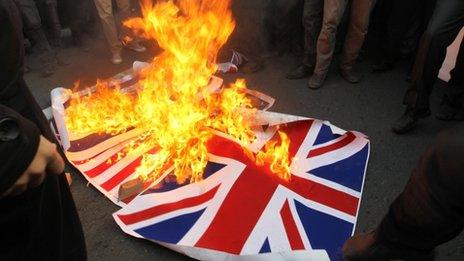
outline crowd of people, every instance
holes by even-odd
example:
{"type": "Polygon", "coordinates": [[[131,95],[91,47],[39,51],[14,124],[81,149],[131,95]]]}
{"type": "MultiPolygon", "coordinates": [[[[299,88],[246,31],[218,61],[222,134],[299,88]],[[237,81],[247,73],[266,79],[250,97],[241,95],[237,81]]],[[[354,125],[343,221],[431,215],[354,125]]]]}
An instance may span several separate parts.
{"type": "MultiPolygon", "coordinates": [[[[3,161],[0,174],[0,260],[86,260],[85,242],[77,212],[63,171],[64,165],[61,151],[57,150],[54,138],[42,113],[23,79],[27,68],[24,64],[25,50],[38,55],[42,63],[42,76],[50,76],[59,62],[57,52],[62,46],[63,26],[70,27],[72,44],[79,46],[85,34],[93,35],[92,28],[98,16],[108,47],[110,60],[114,65],[122,62],[121,49],[127,48],[141,53],[147,49],[128,31],[121,26],[121,21],[132,14],[131,0],[87,0],[75,1],[37,0],[0,0],[0,151],[3,161]]],[[[307,85],[311,90],[323,87],[334,55],[340,53],[338,68],[340,75],[352,85],[361,81],[354,67],[362,54],[368,29],[374,34],[375,60],[372,66],[373,73],[382,73],[393,69],[400,59],[410,57],[412,61],[408,74],[409,86],[404,97],[405,113],[393,123],[393,132],[402,134],[412,130],[420,119],[430,115],[430,96],[446,54],[447,47],[453,42],[464,25],[464,0],[269,0],[264,21],[269,48],[279,52],[290,50],[299,55],[300,65],[288,73],[287,79],[308,79],[307,85]]],[[[393,259],[432,260],[434,248],[459,234],[464,227],[464,204],[462,191],[464,176],[464,130],[462,126],[443,132],[424,154],[404,190],[392,204],[388,213],[377,229],[368,234],[355,236],[347,241],[343,249],[344,258],[348,260],[388,260],[393,259]]],[[[464,121],[464,45],[463,41],[436,119],[464,121]]]]}

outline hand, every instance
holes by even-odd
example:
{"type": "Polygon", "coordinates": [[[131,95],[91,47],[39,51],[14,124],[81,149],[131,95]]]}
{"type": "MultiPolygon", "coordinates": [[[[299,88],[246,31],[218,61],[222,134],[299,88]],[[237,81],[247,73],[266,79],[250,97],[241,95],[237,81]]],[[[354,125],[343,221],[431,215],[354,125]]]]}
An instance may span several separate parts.
{"type": "Polygon", "coordinates": [[[7,190],[2,196],[12,196],[20,194],[27,190],[27,189],[36,187],[40,185],[44,180],[47,174],[53,175],[57,175],[61,174],[64,170],[65,165],[62,158],[58,152],[54,143],[52,143],[42,136],[40,136],[40,140],[38,149],[32,161],[26,170],[19,178],[12,187],[7,190]]]}

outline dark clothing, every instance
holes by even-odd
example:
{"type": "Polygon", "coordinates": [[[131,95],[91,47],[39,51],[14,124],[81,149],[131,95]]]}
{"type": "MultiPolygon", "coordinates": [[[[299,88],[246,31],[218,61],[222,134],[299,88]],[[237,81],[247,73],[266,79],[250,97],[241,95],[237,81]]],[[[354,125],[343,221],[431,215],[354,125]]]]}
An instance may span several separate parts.
{"type": "Polygon", "coordinates": [[[301,24],[302,18],[303,0],[270,0],[266,5],[264,15],[264,26],[266,30],[267,42],[270,46],[268,47],[269,51],[276,49],[280,54],[286,51],[290,51],[296,53],[301,52],[303,44],[303,25],[301,24]]]}
{"type": "MultiPolygon", "coordinates": [[[[85,244],[82,229],[72,197],[64,175],[54,176],[49,174],[40,186],[30,189],[18,196],[9,196],[0,199],[0,260],[86,260],[85,244]]],[[[22,69],[24,55],[21,22],[18,9],[14,2],[10,0],[0,0],[0,46],[0,97],[0,133],[5,133],[8,129],[17,128],[18,135],[12,139],[5,139],[0,135],[0,158],[4,159],[0,168],[0,194],[4,193],[17,179],[24,171],[33,159],[38,146],[40,133],[50,140],[55,140],[46,120],[23,80],[22,69]]]]}
{"type": "Polygon", "coordinates": [[[435,141],[427,150],[412,173],[409,181],[404,190],[390,207],[389,212],[382,222],[378,230],[379,239],[391,244],[416,250],[424,250],[428,251],[458,235],[464,227],[464,157],[464,126],[462,125],[456,128],[440,133],[435,141]]]}
{"type": "Polygon", "coordinates": [[[433,12],[436,0],[389,0],[389,12],[385,19],[387,20],[385,33],[381,37],[379,57],[378,60],[391,65],[398,59],[403,42],[406,38],[407,34],[411,31],[412,27],[416,28],[420,35],[422,35],[433,12]]]}
{"type": "MultiPolygon", "coordinates": [[[[436,4],[435,10],[426,31],[422,37],[418,52],[415,61],[412,77],[412,83],[411,87],[407,92],[405,96],[404,103],[418,111],[423,111],[429,109],[429,98],[441,67],[446,55],[446,48],[454,41],[464,24],[464,1],[460,0],[439,0],[436,4]]],[[[462,63],[462,60],[457,63],[462,63]]]]}
{"type": "MultiPolygon", "coordinates": [[[[314,74],[325,75],[329,68],[334,52],[337,29],[342,18],[348,1],[346,0],[305,0],[303,22],[305,29],[305,55],[304,64],[310,67],[315,66],[314,74]]],[[[370,12],[375,3],[375,0],[353,0],[352,3],[347,35],[346,36],[341,58],[340,65],[341,69],[346,70],[351,70],[358,56],[360,50],[364,42],[364,39],[368,29],[370,12]]]]}
{"type": "Polygon", "coordinates": [[[458,108],[464,108],[464,39],[461,43],[460,48],[456,62],[455,66],[450,73],[451,77],[446,90],[445,94],[445,98],[453,107],[458,108]]]}

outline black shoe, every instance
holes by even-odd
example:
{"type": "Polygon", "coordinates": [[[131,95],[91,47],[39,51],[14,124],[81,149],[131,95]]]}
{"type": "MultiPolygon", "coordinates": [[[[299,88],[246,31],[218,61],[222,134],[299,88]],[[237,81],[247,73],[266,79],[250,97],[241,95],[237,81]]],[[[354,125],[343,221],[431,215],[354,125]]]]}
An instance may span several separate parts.
{"type": "Polygon", "coordinates": [[[372,72],[375,73],[381,73],[392,70],[394,68],[393,64],[386,62],[381,62],[374,64],[372,67],[372,72]]]}
{"type": "Polygon", "coordinates": [[[288,74],[287,74],[286,78],[289,79],[300,79],[305,78],[311,75],[312,72],[313,74],[314,67],[311,67],[303,64],[299,66],[293,71],[288,74]]]}
{"type": "Polygon", "coordinates": [[[455,120],[460,121],[464,120],[464,107],[462,106],[454,106],[445,96],[440,107],[439,112],[434,116],[438,119],[444,121],[450,121],[455,120]]]}
{"type": "Polygon", "coordinates": [[[311,89],[318,89],[322,87],[326,77],[326,76],[325,72],[324,74],[313,74],[310,78],[308,82],[308,87],[311,89]]]}
{"type": "Polygon", "coordinates": [[[344,79],[350,83],[354,84],[359,82],[359,78],[358,76],[354,74],[353,70],[346,70],[340,69],[340,74],[344,79]]]}
{"type": "Polygon", "coordinates": [[[400,118],[395,121],[392,127],[392,131],[397,134],[403,134],[408,132],[415,128],[419,119],[424,118],[430,115],[431,113],[429,109],[418,110],[410,109],[412,108],[407,108],[405,112],[400,118]]]}
{"type": "Polygon", "coordinates": [[[342,249],[343,255],[343,260],[347,260],[351,261],[358,260],[390,260],[394,259],[409,260],[434,260],[434,251],[423,251],[397,246],[392,244],[384,243],[377,238],[375,231],[365,234],[357,235],[348,239],[345,243],[342,249]]]}

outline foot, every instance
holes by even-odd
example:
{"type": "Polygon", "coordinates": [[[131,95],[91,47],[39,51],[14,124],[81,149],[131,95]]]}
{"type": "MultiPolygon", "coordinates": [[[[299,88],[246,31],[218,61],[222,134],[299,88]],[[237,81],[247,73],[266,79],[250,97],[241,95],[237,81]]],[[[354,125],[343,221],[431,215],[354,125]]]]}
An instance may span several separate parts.
{"type": "Polygon", "coordinates": [[[118,52],[112,54],[111,62],[116,65],[119,64],[121,64],[123,60],[122,59],[121,54],[118,52]]]}
{"type": "Polygon", "coordinates": [[[449,121],[456,120],[460,121],[464,120],[464,107],[460,106],[461,107],[453,106],[454,105],[449,102],[449,100],[445,97],[440,107],[439,112],[435,115],[437,119],[444,121],[449,121]]]}
{"type": "Polygon", "coordinates": [[[396,133],[397,134],[404,134],[410,131],[416,127],[417,123],[420,118],[424,118],[430,115],[431,113],[429,109],[417,110],[411,108],[407,108],[405,112],[400,118],[395,121],[392,127],[392,131],[396,133]]]}
{"type": "Polygon", "coordinates": [[[375,231],[369,232],[371,233],[357,235],[352,237],[346,241],[342,249],[343,256],[343,260],[390,260],[394,259],[409,260],[433,260],[434,256],[434,251],[422,251],[393,245],[384,243],[377,239],[375,231]]]}
{"type": "Polygon", "coordinates": [[[138,42],[133,41],[129,43],[124,43],[124,46],[127,47],[127,48],[137,52],[144,52],[146,51],[146,47],[145,47],[138,42]]]}
{"type": "Polygon", "coordinates": [[[393,65],[390,63],[384,61],[376,63],[372,67],[372,72],[375,73],[381,73],[392,70],[393,69],[393,65]]]}
{"type": "Polygon", "coordinates": [[[359,82],[359,78],[358,76],[354,74],[353,70],[348,70],[340,69],[340,75],[348,82],[354,84],[359,82]]]}
{"type": "Polygon", "coordinates": [[[299,66],[294,70],[288,74],[287,74],[286,78],[289,79],[300,79],[308,77],[313,71],[314,68],[303,64],[299,66]]]}
{"type": "Polygon", "coordinates": [[[322,87],[326,77],[326,74],[313,74],[310,78],[308,82],[308,87],[311,89],[318,89],[322,87]]]}

